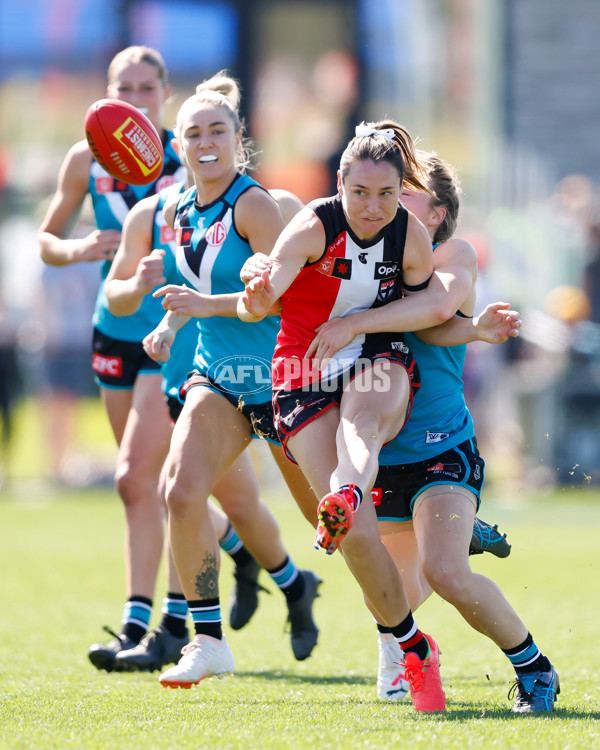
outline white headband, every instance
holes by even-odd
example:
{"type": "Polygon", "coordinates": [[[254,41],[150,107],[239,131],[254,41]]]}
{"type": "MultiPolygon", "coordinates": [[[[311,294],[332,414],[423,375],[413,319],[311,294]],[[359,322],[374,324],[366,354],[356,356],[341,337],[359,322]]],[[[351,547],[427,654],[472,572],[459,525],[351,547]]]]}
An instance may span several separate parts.
{"type": "Polygon", "coordinates": [[[378,129],[370,127],[365,123],[363,122],[355,127],[355,137],[367,137],[372,135],[379,136],[379,135],[384,136],[388,141],[393,141],[395,136],[395,132],[392,128],[384,129],[378,129]]]}

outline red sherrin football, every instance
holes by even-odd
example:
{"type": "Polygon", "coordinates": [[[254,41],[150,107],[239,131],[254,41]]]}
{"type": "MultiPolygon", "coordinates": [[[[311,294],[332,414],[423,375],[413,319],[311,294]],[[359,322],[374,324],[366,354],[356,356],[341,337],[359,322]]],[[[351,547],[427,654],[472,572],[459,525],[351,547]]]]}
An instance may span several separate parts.
{"type": "Polygon", "coordinates": [[[155,181],[163,170],[164,152],[160,137],[156,129],[149,119],[139,110],[128,103],[115,99],[101,99],[90,106],[86,114],[84,124],[88,144],[96,160],[112,176],[130,185],[144,185],[155,181]]]}

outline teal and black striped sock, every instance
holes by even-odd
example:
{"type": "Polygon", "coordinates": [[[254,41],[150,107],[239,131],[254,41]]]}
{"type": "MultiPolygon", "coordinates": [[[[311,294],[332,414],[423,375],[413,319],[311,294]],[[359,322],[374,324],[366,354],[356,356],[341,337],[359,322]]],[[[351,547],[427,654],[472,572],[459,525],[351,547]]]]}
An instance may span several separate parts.
{"type": "Polygon", "coordinates": [[[188,607],[194,624],[195,634],[200,635],[207,635],[218,639],[222,639],[222,622],[219,597],[206,600],[188,600],[188,607]]]}
{"type": "Polygon", "coordinates": [[[219,542],[221,549],[227,553],[232,559],[237,567],[242,567],[250,562],[254,559],[245,547],[231,524],[230,523],[224,536],[219,542]]]}
{"type": "Polygon", "coordinates": [[[503,651],[513,666],[517,674],[525,674],[535,672],[546,672],[550,670],[551,666],[549,660],[541,652],[535,643],[529,632],[526,638],[520,645],[510,649],[503,649],[503,651]]]}
{"type": "Polygon", "coordinates": [[[176,592],[167,592],[166,596],[163,600],[163,605],[161,611],[163,615],[161,622],[161,626],[165,628],[174,637],[181,638],[185,637],[187,633],[186,621],[188,612],[188,605],[184,595],[176,592]]]}
{"type": "Polygon", "coordinates": [[[287,600],[291,602],[299,600],[304,593],[305,587],[305,582],[299,570],[288,555],[281,566],[267,571],[280,590],[283,592],[287,600]]]}
{"type": "Polygon", "coordinates": [[[148,630],[149,624],[151,618],[153,603],[151,599],[138,595],[134,595],[129,598],[125,604],[121,622],[122,627],[120,632],[137,643],[138,643],[148,630]]]}

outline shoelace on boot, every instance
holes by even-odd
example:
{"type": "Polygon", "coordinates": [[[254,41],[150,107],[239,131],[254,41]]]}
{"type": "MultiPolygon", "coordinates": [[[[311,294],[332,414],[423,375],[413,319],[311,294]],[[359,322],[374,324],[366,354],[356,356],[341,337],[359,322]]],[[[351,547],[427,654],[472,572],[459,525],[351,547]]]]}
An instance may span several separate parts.
{"type": "Polygon", "coordinates": [[[115,638],[120,641],[124,641],[127,637],[123,634],[118,634],[108,626],[104,624],[103,629],[104,631],[115,638]]]}
{"type": "Polygon", "coordinates": [[[425,677],[425,670],[428,666],[427,659],[423,662],[415,655],[414,655],[418,662],[414,664],[411,658],[410,663],[404,662],[399,662],[404,668],[404,679],[409,682],[411,689],[416,692],[422,689],[425,677]]]}

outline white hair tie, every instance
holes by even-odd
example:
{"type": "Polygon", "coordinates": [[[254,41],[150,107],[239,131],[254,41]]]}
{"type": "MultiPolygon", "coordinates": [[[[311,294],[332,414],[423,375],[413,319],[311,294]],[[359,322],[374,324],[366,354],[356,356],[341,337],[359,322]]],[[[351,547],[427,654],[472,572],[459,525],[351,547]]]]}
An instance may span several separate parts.
{"type": "Polygon", "coordinates": [[[395,132],[392,128],[384,129],[377,129],[369,126],[364,122],[363,122],[355,127],[355,137],[366,137],[374,135],[377,136],[384,136],[388,141],[393,141],[395,137],[395,132]]]}

